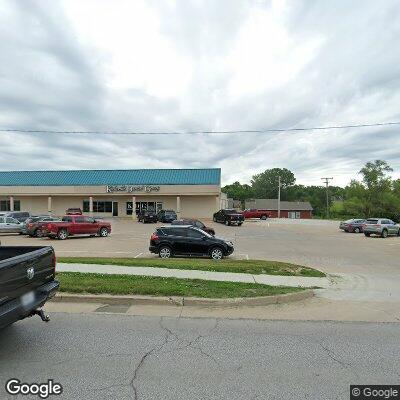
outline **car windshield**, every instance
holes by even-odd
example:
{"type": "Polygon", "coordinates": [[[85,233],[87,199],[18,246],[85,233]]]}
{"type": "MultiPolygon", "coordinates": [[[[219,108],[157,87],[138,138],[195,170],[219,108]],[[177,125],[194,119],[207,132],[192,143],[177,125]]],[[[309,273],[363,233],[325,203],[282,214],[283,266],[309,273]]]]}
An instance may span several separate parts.
{"type": "Polygon", "coordinates": [[[367,224],[376,224],[378,223],[378,219],[367,219],[367,224]]]}

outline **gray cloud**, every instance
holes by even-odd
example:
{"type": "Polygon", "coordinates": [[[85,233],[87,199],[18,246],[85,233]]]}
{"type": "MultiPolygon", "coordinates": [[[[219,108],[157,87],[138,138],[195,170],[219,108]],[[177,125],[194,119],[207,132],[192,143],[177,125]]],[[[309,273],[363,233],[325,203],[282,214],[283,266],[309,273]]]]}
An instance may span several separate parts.
{"type": "MultiPolygon", "coordinates": [[[[400,120],[400,82],[398,41],[400,26],[397,18],[400,6],[396,1],[323,2],[289,1],[278,16],[270,1],[178,1],[174,3],[150,1],[146,4],[158,21],[159,32],[177,54],[189,61],[190,79],[184,92],[171,96],[159,96],[144,86],[113,87],[107,70],[113,56],[81,38],[66,10],[69,4],[44,0],[6,1],[0,19],[0,126],[14,128],[85,130],[136,130],[157,131],[227,129],[261,129],[265,128],[378,122],[400,120]],[[255,36],[245,47],[257,46],[257,52],[250,54],[248,75],[261,83],[255,87],[245,80],[238,94],[232,96],[232,88],[236,83],[241,60],[230,58],[256,15],[273,15],[273,21],[285,35],[285,51],[266,63],[266,72],[261,74],[255,67],[269,58],[275,37],[255,36]],[[276,62],[282,67],[296,67],[294,73],[269,71],[269,67],[276,62]],[[309,55],[300,51],[303,45],[316,42],[309,55]]],[[[400,164],[398,127],[289,134],[270,134],[171,136],[155,136],[33,135],[0,133],[0,140],[7,145],[0,162],[0,169],[140,168],[153,167],[222,167],[224,184],[238,180],[249,181],[252,174],[277,166],[291,168],[301,183],[319,184],[319,176],[334,175],[337,183],[345,184],[367,160],[381,158],[389,160],[399,176],[400,164]]],[[[110,17],[109,29],[120,22],[110,17]]],[[[162,71],[162,63],[156,69],[162,71]]]]}

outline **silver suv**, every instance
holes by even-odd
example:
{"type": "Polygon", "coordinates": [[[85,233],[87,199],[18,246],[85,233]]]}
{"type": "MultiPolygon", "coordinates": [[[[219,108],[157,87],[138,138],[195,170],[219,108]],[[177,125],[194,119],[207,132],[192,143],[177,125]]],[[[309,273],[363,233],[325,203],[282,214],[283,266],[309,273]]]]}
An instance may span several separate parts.
{"type": "Polygon", "coordinates": [[[385,238],[389,235],[395,235],[400,236],[400,226],[396,224],[396,223],[389,219],[379,218],[371,218],[366,220],[363,226],[363,230],[364,234],[368,237],[372,234],[382,236],[380,237],[385,238]]]}

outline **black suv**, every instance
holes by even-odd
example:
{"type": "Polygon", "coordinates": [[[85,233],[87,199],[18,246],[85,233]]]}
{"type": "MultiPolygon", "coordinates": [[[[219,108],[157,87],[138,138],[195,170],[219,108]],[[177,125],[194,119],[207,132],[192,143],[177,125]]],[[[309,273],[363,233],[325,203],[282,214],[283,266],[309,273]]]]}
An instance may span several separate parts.
{"type": "Polygon", "coordinates": [[[171,222],[177,219],[177,215],[175,211],[173,210],[161,210],[157,213],[157,217],[158,221],[163,222],[167,222],[165,223],[171,222]]]}
{"type": "Polygon", "coordinates": [[[219,222],[223,223],[228,226],[234,224],[238,224],[236,225],[241,226],[243,224],[244,218],[243,214],[242,214],[234,209],[221,209],[213,215],[213,221],[215,222],[219,222]]]}
{"type": "Polygon", "coordinates": [[[144,222],[142,223],[151,222],[157,222],[157,216],[155,212],[153,211],[141,210],[137,216],[138,222],[144,222]]]}
{"type": "Polygon", "coordinates": [[[233,253],[234,248],[232,243],[215,237],[193,226],[170,226],[158,228],[151,236],[149,251],[158,255],[162,258],[169,258],[175,255],[206,256],[218,260],[233,253]]]}

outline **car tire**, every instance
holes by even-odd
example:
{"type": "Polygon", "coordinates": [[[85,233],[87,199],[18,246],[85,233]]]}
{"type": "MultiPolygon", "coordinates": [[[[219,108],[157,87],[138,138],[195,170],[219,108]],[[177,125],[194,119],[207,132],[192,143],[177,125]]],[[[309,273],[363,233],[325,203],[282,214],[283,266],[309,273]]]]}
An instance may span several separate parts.
{"type": "Polygon", "coordinates": [[[225,223],[226,226],[230,226],[231,225],[230,221],[226,220],[225,223]]]}
{"type": "Polygon", "coordinates": [[[213,218],[214,223],[215,222],[217,222],[217,220],[215,216],[213,218]]]}
{"type": "Polygon", "coordinates": [[[357,228],[354,228],[353,232],[356,233],[360,233],[360,228],[356,227],[357,228]]]}
{"type": "Polygon", "coordinates": [[[400,228],[397,233],[397,237],[398,235],[400,238],[400,228]]]}
{"type": "Polygon", "coordinates": [[[388,232],[385,228],[383,231],[382,229],[381,237],[383,238],[387,238],[388,234],[388,232]]]}
{"type": "Polygon", "coordinates": [[[259,218],[262,220],[266,220],[267,218],[268,217],[264,215],[259,218]]]}
{"type": "Polygon", "coordinates": [[[218,247],[213,247],[210,251],[210,258],[215,260],[219,260],[223,258],[224,256],[222,248],[217,246],[218,247]]]}
{"type": "Polygon", "coordinates": [[[38,229],[40,228],[36,229],[35,234],[34,232],[34,236],[38,238],[42,238],[43,237],[43,233],[42,229],[38,229]]]}
{"type": "Polygon", "coordinates": [[[171,258],[172,256],[172,251],[170,247],[165,245],[162,245],[159,249],[159,257],[164,259],[171,258]]]}
{"type": "Polygon", "coordinates": [[[370,237],[371,234],[370,233],[366,233],[365,231],[364,235],[367,237],[370,237]]]}
{"type": "Polygon", "coordinates": [[[239,228],[242,224],[243,223],[238,223],[239,228]]]}
{"type": "Polygon", "coordinates": [[[107,237],[108,235],[108,229],[104,227],[100,229],[99,234],[102,237],[107,237]]]}
{"type": "Polygon", "coordinates": [[[60,240],[64,240],[67,239],[68,235],[68,232],[64,229],[60,229],[57,234],[57,238],[60,240]]]}

